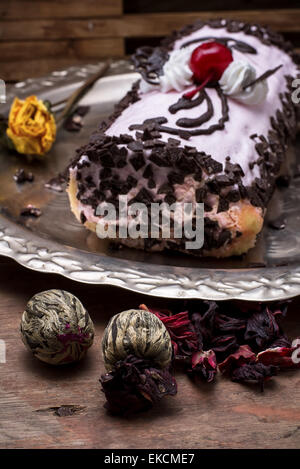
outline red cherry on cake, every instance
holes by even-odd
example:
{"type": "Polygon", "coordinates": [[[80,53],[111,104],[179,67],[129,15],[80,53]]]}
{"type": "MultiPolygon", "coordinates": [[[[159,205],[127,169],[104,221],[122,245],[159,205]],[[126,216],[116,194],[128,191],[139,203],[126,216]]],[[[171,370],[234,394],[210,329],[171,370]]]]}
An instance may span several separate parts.
{"type": "Polygon", "coordinates": [[[195,81],[201,84],[209,77],[210,81],[218,81],[228,66],[233,60],[232,54],[229,48],[222,44],[217,42],[208,42],[200,45],[193,51],[190,62],[190,67],[194,75],[195,81]]]}
{"type": "Polygon", "coordinates": [[[233,60],[232,54],[229,48],[222,44],[214,41],[204,43],[199,46],[193,51],[190,62],[190,67],[193,73],[194,81],[200,84],[196,89],[189,92],[184,95],[185,98],[190,99],[209,82],[214,82],[219,81],[226,68],[233,60]]]}

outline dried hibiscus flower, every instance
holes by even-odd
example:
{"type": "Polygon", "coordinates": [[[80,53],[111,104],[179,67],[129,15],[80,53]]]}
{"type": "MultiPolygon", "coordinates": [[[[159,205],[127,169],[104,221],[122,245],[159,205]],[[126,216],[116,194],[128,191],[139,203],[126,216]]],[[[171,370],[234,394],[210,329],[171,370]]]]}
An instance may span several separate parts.
{"type": "Polygon", "coordinates": [[[171,338],[174,352],[174,358],[177,360],[185,361],[187,372],[191,377],[198,377],[209,382],[213,380],[217,370],[217,365],[214,351],[202,351],[202,339],[200,344],[199,338],[190,319],[187,311],[178,313],[173,315],[169,310],[163,310],[149,309],[144,305],[140,305],[140,308],[149,311],[154,314],[163,322],[169,333],[171,338]]]}
{"type": "Polygon", "coordinates": [[[257,354],[257,361],[265,365],[273,365],[277,366],[282,369],[300,368],[300,339],[296,339],[297,345],[290,347],[277,347],[269,348],[257,354]]]}
{"type": "Polygon", "coordinates": [[[273,376],[277,374],[278,367],[271,365],[265,365],[262,363],[258,363],[250,362],[252,363],[245,364],[237,368],[232,371],[231,376],[232,381],[237,382],[256,382],[260,384],[262,392],[264,389],[264,385],[265,381],[269,379],[273,376]]]}
{"type": "Polygon", "coordinates": [[[290,340],[283,334],[282,335],[276,338],[269,346],[269,348],[284,347],[290,348],[291,346],[292,345],[290,340]]]}
{"type": "Polygon", "coordinates": [[[275,340],[280,334],[280,329],[275,317],[271,310],[266,306],[260,311],[255,313],[248,319],[245,334],[245,341],[253,344],[253,346],[260,349],[267,345],[271,340],[275,340]]]}
{"type": "Polygon", "coordinates": [[[141,411],[146,410],[150,408],[165,395],[175,395],[177,391],[177,387],[176,382],[168,370],[160,370],[152,366],[150,361],[139,358],[129,354],[125,359],[117,362],[114,370],[101,376],[100,381],[107,400],[105,406],[112,414],[120,414],[126,416],[141,411]]]}
{"type": "Polygon", "coordinates": [[[216,356],[213,350],[206,351],[199,351],[194,353],[191,359],[191,366],[187,370],[188,374],[192,377],[196,376],[201,378],[208,382],[212,382],[217,372],[217,363],[216,356]]]}
{"type": "Polygon", "coordinates": [[[169,310],[164,310],[148,309],[146,305],[140,305],[140,309],[149,311],[157,316],[164,324],[170,335],[173,347],[175,358],[182,359],[192,356],[193,353],[198,350],[199,346],[197,336],[191,322],[187,311],[178,313],[173,315],[169,310]]]}
{"type": "Polygon", "coordinates": [[[237,338],[233,335],[226,335],[222,336],[218,336],[211,341],[211,347],[214,352],[217,356],[219,361],[225,359],[228,355],[228,354],[232,353],[238,349],[239,345],[237,341],[237,338]]]}
{"type": "Polygon", "coordinates": [[[255,354],[248,345],[241,345],[236,352],[228,356],[223,362],[219,363],[219,369],[221,372],[223,374],[231,376],[233,370],[251,362],[255,362],[256,356],[255,354]]]}
{"type": "Polygon", "coordinates": [[[148,311],[131,309],[113,316],[105,330],[102,342],[102,353],[107,373],[101,376],[100,381],[107,400],[106,407],[112,412],[127,415],[149,408],[166,394],[173,395],[177,392],[176,383],[169,370],[172,358],[172,345],[170,336],[165,326],[155,315],[148,311]]]}
{"type": "Polygon", "coordinates": [[[210,342],[214,336],[215,323],[216,317],[218,313],[218,306],[216,302],[212,301],[203,301],[201,306],[200,310],[196,311],[190,313],[190,318],[193,325],[198,338],[199,347],[204,349],[208,348],[210,342]]]}

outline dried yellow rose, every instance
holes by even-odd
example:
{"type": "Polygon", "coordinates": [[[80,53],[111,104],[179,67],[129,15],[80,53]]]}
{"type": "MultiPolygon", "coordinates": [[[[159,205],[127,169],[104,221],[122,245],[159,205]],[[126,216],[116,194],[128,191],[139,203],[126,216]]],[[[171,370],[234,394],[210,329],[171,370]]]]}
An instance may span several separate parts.
{"type": "Polygon", "coordinates": [[[22,154],[37,155],[41,156],[48,152],[51,148],[56,136],[56,124],[52,113],[47,108],[44,103],[35,96],[29,96],[24,101],[17,98],[15,98],[10,110],[8,122],[7,135],[12,141],[17,152],[22,154]]]}

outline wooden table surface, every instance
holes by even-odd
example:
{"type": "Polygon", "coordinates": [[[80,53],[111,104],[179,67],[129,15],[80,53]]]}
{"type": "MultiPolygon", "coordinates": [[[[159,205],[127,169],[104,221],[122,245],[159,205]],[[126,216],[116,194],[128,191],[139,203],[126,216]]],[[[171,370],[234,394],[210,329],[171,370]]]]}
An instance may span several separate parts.
{"type": "MultiPolygon", "coordinates": [[[[135,448],[167,449],[214,448],[299,448],[300,441],[300,373],[290,371],[283,373],[267,384],[264,394],[255,386],[235,384],[219,376],[215,384],[194,384],[183,374],[177,371],[178,392],[177,396],[164,399],[154,410],[127,419],[109,416],[103,407],[104,399],[98,379],[104,369],[100,351],[100,344],[103,331],[111,315],[126,309],[137,306],[142,302],[154,306],[172,307],[174,301],[154,299],[110,287],[90,286],[73,282],[56,275],[39,273],[27,270],[8,259],[0,258],[0,339],[4,340],[7,348],[6,363],[0,363],[0,448],[104,448],[108,449],[135,448]],[[88,355],[81,363],[67,367],[56,368],[39,362],[25,348],[19,336],[19,326],[21,315],[26,303],[33,294],[51,288],[63,288],[77,295],[89,311],[95,324],[96,332],[95,342],[88,355]],[[51,408],[66,405],[79,406],[80,411],[72,416],[58,417],[51,408]]],[[[285,330],[293,337],[300,336],[300,298],[292,302],[288,317],[285,321],[285,330]]]]}

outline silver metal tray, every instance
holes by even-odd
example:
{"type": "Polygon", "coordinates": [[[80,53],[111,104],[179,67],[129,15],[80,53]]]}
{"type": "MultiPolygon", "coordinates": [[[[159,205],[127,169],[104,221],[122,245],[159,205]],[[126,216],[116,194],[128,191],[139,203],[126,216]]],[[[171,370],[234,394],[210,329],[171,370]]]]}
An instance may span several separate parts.
{"type": "MultiPolygon", "coordinates": [[[[268,212],[269,219],[284,213],[287,220],[286,229],[275,230],[268,227],[267,221],[255,248],[244,256],[225,260],[193,258],[178,254],[151,254],[128,249],[113,252],[107,242],[100,240],[81,226],[70,212],[66,194],[54,192],[45,188],[45,183],[65,167],[74,154],[76,148],[85,142],[100,121],[111,112],[114,104],[123,96],[137,76],[126,61],[115,61],[106,77],[99,80],[80,103],[92,105],[90,111],[85,117],[83,129],[78,133],[71,133],[60,129],[56,143],[51,151],[43,161],[27,162],[24,157],[1,150],[0,157],[0,254],[13,258],[25,267],[39,271],[57,273],[80,282],[113,285],[149,295],[172,298],[196,298],[226,300],[239,299],[262,301],[289,298],[300,294],[300,178],[294,178],[289,188],[276,190],[268,212]],[[14,172],[21,167],[34,173],[35,183],[27,183],[18,186],[13,179],[14,172]],[[43,215],[36,219],[20,217],[20,209],[30,203],[42,209],[43,215]]],[[[90,75],[97,71],[97,64],[55,72],[43,79],[30,79],[8,88],[8,104],[0,106],[0,112],[5,114],[15,94],[21,98],[34,93],[55,103],[66,97],[90,75]]],[[[289,157],[289,164],[293,169],[297,158],[293,149],[289,157]]]]}

